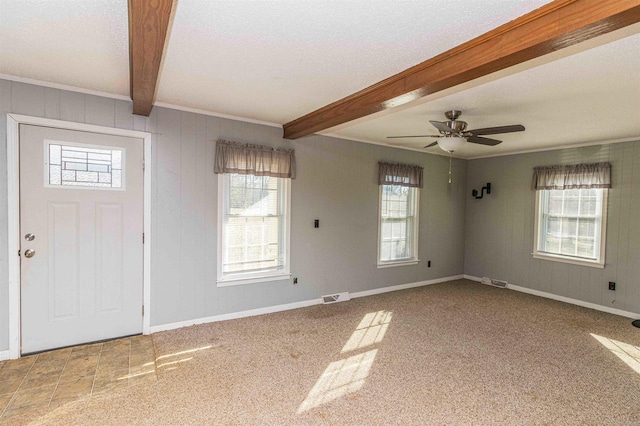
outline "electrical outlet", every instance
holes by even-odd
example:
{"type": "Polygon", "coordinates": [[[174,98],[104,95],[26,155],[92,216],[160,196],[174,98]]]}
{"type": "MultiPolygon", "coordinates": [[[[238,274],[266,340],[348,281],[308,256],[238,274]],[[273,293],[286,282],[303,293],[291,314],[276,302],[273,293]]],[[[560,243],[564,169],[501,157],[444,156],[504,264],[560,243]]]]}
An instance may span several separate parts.
{"type": "Polygon", "coordinates": [[[293,283],[294,285],[298,284],[298,278],[296,277],[293,278],[293,283]]]}
{"type": "Polygon", "coordinates": [[[615,291],[615,289],[616,283],[614,282],[609,282],[608,285],[608,289],[611,290],[615,291]]]}

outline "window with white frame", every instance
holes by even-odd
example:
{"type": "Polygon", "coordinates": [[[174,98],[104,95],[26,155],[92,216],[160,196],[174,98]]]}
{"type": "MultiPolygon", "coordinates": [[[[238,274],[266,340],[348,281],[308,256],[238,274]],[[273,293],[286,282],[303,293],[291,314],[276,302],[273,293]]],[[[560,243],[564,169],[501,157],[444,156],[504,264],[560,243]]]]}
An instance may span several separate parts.
{"type": "Polygon", "coordinates": [[[380,190],[380,220],[379,263],[417,260],[417,240],[416,236],[417,224],[418,194],[416,188],[405,187],[396,185],[381,185],[380,190]]]}
{"type": "Polygon", "coordinates": [[[551,168],[536,168],[543,176],[534,174],[534,189],[537,189],[536,200],[536,230],[534,242],[534,257],[600,267],[604,267],[604,260],[606,236],[606,219],[608,187],[610,187],[610,166],[607,162],[590,165],[567,166],[551,168]],[[585,168],[592,171],[584,174],[585,168]]]}
{"type": "Polygon", "coordinates": [[[223,200],[221,207],[222,226],[220,230],[221,246],[222,250],[221,273],[222,282],[227,279],[274,275],[280,275],[288,272],[287,258],[288,250],[288,232],[289,216],[288,211],[289,187],[287,179],[263,176],[232,174],[221,175],[223,200]]]}
{"type": "Polygon", "coordinates": [[[422,185],[422,167],[395,164],[379,163],[379,219],[378,242],[378,266],[382,267],[418,263],[419,189],[422,185]]]}
{"type": "Polygon", "coordinates": [[[290,178],[280,176],[293,176],[293,150],[274,150],[270,148],[223,141],[218,141],[216,152],[216,165],[215,170],[219,175],[218,213],[219,217],[218,240],[218,277],[217,281],[219,286],[287,279],[290,275],[289,255],[290,203],[290,178]],[[281,162],[278,157],[289,157],[281,162]],[[282,165],[288,162],[288,166],[282,165]]]}
{"type": "Polygon", "coordinates": [[[568,190],[544,190],[538,191],[538,226],[539,232],[537,250],[540,255],[544,253],[591,261],[600,262],[602,235],[603,237],[603,208],[606,197],[606,189],[570,189],[568,190]]]}

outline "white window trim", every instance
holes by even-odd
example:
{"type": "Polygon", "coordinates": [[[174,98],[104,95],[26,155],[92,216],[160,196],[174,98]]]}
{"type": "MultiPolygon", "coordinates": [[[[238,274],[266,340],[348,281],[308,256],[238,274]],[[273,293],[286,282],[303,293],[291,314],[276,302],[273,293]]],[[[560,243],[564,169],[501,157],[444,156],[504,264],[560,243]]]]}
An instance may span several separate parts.
{"type": "Polygon", "coordinates": [[[590,267],[601,268],[605,268],[606,240],[606,230],[608,219],[607,213],[608,211],[608,189],[603,189],[600,238],[600,255],[598,260],[592,260],[564,255],[542,252],[538,250],[540,218],[540,213],[541,191],[536,191],[535,198],[534,236],[534,244],[532,258],[558,262],[590,267]]]}
{"type": "Polygon", "coordinates": [[[283,236],[286,245],[285,254],[285,266],[283,270],[275,271],[265,271],[245,273],[238,273],[231,277],[224,277],[222,273],[223,255],[223,238],[224,214],[223,210],[224,202],[224,174],[218,174],[218,203],[217,210],[218,218],[217,222],[218,226],[217,239],[217,287],[225,287],[232,286],[284,280],[290,279],[291,275],[290,270],[290,254],[291,250],[290,239],[291,211],[291,179],[281,178],[284,183],[284,191],[286,195],[285,211],[284,237],[283,236]]]}
{"type": "Polygon", "coordinates": [[[414,265],[420,262],[418,251],[419,244],[418,240],[419,232],[419,203],[420,193],[419,188],[413,188],[415,191],[414,216],[413,239],[414,248],[413,252],[414,256],[412,258],[401,260],[381,261],[380,258],[382,211],[381,205],[382,199],[382,189],[383,185],[379,185],[378,219],[377,253],[377,269],[414,265]]]}

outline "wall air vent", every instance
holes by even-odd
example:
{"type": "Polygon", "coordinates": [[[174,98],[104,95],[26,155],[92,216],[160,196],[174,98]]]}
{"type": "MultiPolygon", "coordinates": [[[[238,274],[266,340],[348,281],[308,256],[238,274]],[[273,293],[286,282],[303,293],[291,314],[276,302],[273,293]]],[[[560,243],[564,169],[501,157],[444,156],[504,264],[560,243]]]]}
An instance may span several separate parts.
{"type": "Polygon", "coordinates": [[[494,279],[491,279],[487,277],[483,277],[481,280],[482,283],[485,284],[494,286],[502,288],[506,288],[508,283],[506,281],[494,279]]]}
{"type": "Polygon", "coordinates": [[[350,300],[350,296],[348,292],[341,292],[343,293],[339,293],[328,295],[322,296],[322,303],[324,304],[328,304],[347,301],[350,300]]]}

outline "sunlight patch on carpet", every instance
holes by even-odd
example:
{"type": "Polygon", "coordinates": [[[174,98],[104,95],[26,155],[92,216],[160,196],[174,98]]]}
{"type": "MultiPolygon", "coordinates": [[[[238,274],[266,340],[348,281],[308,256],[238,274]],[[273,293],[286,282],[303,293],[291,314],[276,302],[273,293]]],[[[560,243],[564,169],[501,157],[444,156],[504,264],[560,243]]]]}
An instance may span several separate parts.
{"type": "Polygon", "coordinates": [[[374,349],[339,361],[333,362],[329,365],[298,409],[298,414],[344,396],[345,395],[357,391],[362,388],[371,368],[377,353],[378,349],[374,349]]]}
{"type": "Polygon", "coordinates": [[[382,341],[392,317],[392,312],[383,310],[376,312],[367,313],[341,351],[343,353],[367,347],[382,341]]]}
{"type": "MultiPolygon", "coordinates": [[[[372,349],[338,361],[332,362],[318,380],[298,409],[297,413],[299,414],[359,390],[362,388],[374,362],[378,349],[372,349]]],[[[371,312],[365,315],[341,351],[341,353],[356,351],[379,343],[383,340],[393,314],[391,311],[383,311],[371,312]]]]}
{"type": "Polygon", "coordinates": [[[590,335],[600,342],[604,347],[608,349],[636,372],[640,374],[640,348],[629,344],[611,339],[591,333],[590,335]]]}

